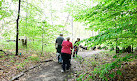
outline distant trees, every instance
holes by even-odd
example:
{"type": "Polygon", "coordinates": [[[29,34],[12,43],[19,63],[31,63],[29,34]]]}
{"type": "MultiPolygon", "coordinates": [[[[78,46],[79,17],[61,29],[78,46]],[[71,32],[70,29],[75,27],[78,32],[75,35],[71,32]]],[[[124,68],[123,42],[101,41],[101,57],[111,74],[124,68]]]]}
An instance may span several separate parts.
{"type": "Polygon", "coordinates": [[[4,38],[5,39],[11,40],[15,40],[16,37],[16,55],[18,55],[18,49],[19,43],[18,45],[18,40],[21,39],[20,41],[21,41],[23,46],[27,46],[27,45],[30,40],[37,40],[37,42],[43,45],[43,44],[47,44],[53,42],[55,36],[61,32],[67,32],[64,30],[65,31],[60,30],[64,28],[64,26],[57,24],[59,25],[53,24],[55,25],[52,25],[48,22],[49,20],[48,16],[44,15],[46,14],[44,10],[47,8],[42,9],[44,8],[39,6],[38,7],[39,3],[45,4],[41,2],[43,0],[37,0],[37,2],[33,3],[26,1],[28,0],[23,0],[23,1],[19,0],[14,0],[10,2],[10,1],[1,0],[0,3],[0,10],[1,8],[0,15],[0,21],[2,21],[3,27],[2,31],[2,35],[4,38]],[[22,37],[26,37],[27,39],[27,40],[20,38],[22,37]],[[21,3],[20,5],[20,1],[21,1],[21,3]],[[12,9],[11,7],[12,5],[12,9]],[[15,34],[16,32],[16,36],[15,34]],[[27,41],[28,39],[29,41],[27,41]],[[44,37],[41,37],[42,36],[44,37]]]}

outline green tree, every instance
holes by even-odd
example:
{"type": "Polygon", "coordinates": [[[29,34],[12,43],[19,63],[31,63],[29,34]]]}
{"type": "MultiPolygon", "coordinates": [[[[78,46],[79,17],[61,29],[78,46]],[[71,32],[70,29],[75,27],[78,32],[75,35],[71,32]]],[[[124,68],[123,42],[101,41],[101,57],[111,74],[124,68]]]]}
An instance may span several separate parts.
{"type": "Polygon", "coordinates": [[[74,14],[75,20],[79,21],[80,22],[84,22],[89,25],[89,30],[100,31],[100,33],[94,37],[90,37],[90,38],[85,40],[90,43],[88,44],[90,45],[99,45],[107,42],[107,44],[111,45],[113,43],[113,46],[116,46],[116,43],[118,46],[125,47],[126,47],[130,45],[134,44],[134,46],[136,46],[137,38],[137,24],[136,26],[137,20],[137,4],[136,0],[98,0],[98,4],[95,6],[90,8],[89,6],[87,9],[79,11],[77,14],[74,14]],[[115,45],[114,43],[112,42],[115,42],[115,45]]]}

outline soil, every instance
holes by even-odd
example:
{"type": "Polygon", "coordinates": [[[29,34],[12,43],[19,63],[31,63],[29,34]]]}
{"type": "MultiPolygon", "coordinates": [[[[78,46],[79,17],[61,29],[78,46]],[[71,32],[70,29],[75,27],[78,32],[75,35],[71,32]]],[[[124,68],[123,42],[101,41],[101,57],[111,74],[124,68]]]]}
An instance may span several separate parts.
{"type": "Polygon", "coordinates": [[[66,75],[69,75],[72,71],[64,73],[61,73],[61,65],[59,63],[55,62],[47,62],[49,63],[44,63],[38,67],[30,71],[23,76],[24,77],[19,78],[19,81],[61,81],[65,79],[66,79],[70,78],[66,75]]]}

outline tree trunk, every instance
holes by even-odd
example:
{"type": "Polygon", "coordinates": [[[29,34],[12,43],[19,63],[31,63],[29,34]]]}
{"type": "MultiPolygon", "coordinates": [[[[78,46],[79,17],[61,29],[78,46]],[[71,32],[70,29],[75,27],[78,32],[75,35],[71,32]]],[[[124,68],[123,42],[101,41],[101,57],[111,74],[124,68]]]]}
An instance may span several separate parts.
{"type": "Polygon", "coordinates": [[[27,47],[27,38],[23,39],[21,39],[22,43],[22,47],[23,46],[27,47]]]}
{"type": "MultiPolygon", "coordinates": [[[[42,56],[43,54],[43,32],[42,34],[42,56]]],[[[42,29],[43,31],[43,28],[42,29]]]]}
{"type": "Polygon", "coordinates": [[[120,50],[118,46],[116,46],[116,53],[120,53],[120,50]]]}
{"type": "Polygon", "coordinates": [[[132,45],[132,54],[133,52],[133,43],[132,45]]]}
{"type": "Polygon", "coordinates": [[[73,41],[73,16],[71,19],[71,23],[72,31],[72,43],[73,41]]]}
{"type": "Polygon", "coordinates": [[[128,46],[126,49],[127,52],[130,53],[131,53],[131,46],[128,46]]]}
{"type": "Polygon", "coordinates": [[[125,47],[122,47],[122,51],[121,49],[122,53],[123,53],[127,52],[126,51],[125,47]]]}
{"type": "Polygon", "coordinates": [[[18,38],[19,32],[18,29],[19,25],[18,21],[19,23],[20,12],[20,8],[21,0],[19,0],[19,4],[18,11],[18,16],[16,21],[17,25],[17,29],[16,33],[17,31],[16,38],[16,54],[15,54],[17,57],[18,53],[18,38]]]}
{"type": "Polygon", "coordinates": [[[25,40],[24,44],[26,47],[27,49],[27,38],[25,38],[25,40]]]}
{"type": "MultiPolygon", "coordinates": [[[[28,3],[26,3],[26,30],[27,32],[27,25],[28,21],[27,20],[28,16],[27,12],[28,13],[27,7],[28,9],[28,3]]],[[[27,36],[25,36],[25,44],[27,50],[27,36]]],[[[29,1],[27,0],[26,0],[27,2],[29,1]]],[[[28,33],[26,33],[26,34],[27,34],[28,33]]]]}
{"type": "Polygon", "coordinates": [[[22,43],[22,46],[24,46],[24,39],[21,39],[22,43]]]}
{"type": "Polygon", "coordinates": [[[117,45],[117,37],[116,39],[116,53],[120,53],[118,52],[120,51],[118,46],[117,45]]]}

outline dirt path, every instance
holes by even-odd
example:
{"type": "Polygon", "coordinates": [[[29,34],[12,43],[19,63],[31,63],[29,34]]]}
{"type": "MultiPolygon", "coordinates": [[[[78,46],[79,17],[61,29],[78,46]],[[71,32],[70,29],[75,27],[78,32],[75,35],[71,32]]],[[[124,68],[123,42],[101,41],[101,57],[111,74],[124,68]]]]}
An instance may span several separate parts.
{"type": "MultiPolygon", "coordinates": [[[[61,64],[57,63],[57,61],[50,62],[44,63],[43,63],[38,67],[34,69],[31,70],[24,75],[25,76],[20,77],[18,81],[75,81],[71,75],[70,77],[71,73],[75,73],[76,71],[80,70],[79,65],[79,63],[72,58],[71,62],[72,64],[70,72],[61,73],[61,64]]],[[[79,52],[79,55],[83,57],[83,58],[94,54],[97,53],[101,52],[99,51],[86,51],[84,52],[79,52]]]]}
{"type": "Polygon", "coordinates": [[[71,72],[74,72],[72,70],[69,72],[61,73],[61,64],[58,63],[53,61],[53,62],[44,63],[38,67],[34,69],[33,69],[26,73],[23,77],[19,78],[19,81],[64,81],[66,79],[67,81],[70,77],[67,76],[70,75],[71,72]]]}
{"type": "Polygon", "coordinates": [[[78,55],[84,58],[87,57],[89,57],[93,55],[93,54],[97,54],[102,51],[105,51],[103,50],[96,50],[94,51],[87,51],[79,52],[78,55]]]}

